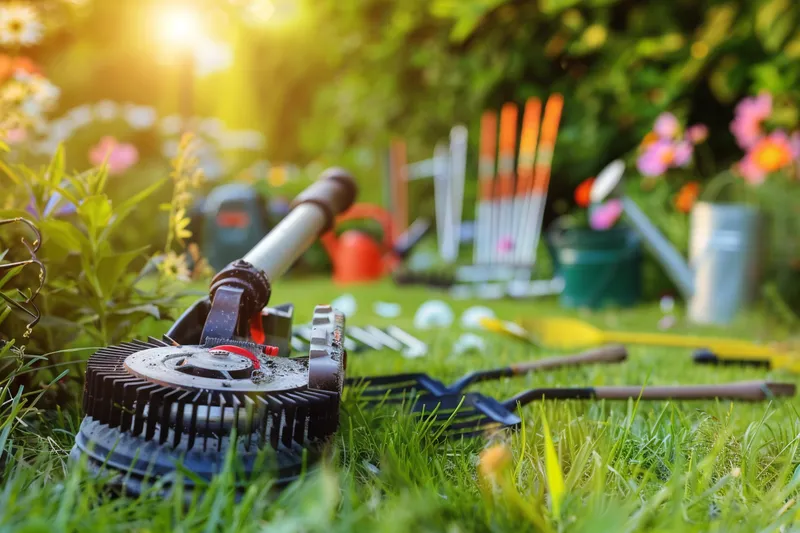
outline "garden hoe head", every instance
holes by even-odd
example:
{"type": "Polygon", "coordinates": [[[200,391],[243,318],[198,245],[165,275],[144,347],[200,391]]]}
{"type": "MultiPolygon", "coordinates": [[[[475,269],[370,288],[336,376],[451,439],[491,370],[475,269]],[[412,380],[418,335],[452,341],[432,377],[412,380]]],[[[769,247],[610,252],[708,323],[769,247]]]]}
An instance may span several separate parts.
{"type": "Polygon", "coordinates": [[[243,258],[231,263],[213,278],[209,295],[186,311],[161,340],[153,338],[102,348],[88,360],[83,403],[85,414],[72,453],[73,459],[86,458],[91,469],[112,473],[116,485],[127,493],[138,494],[159,477],[167,488],[181,469],[188,489],[199,490],[226,466],[226,457],[232,454],[237,483],[242,492],[250,476],[272,468],[279,486],[296,478],[337,429],[346,360],[344,340],[344,316],[327,305],[315,307],[308,356],[288,358],[293,308],[290,304],[267,309],[272,281],[279,276],[353,203],[357,190],[353,179],[341,169],[328,169],[319,180],[296,198],[291,213],[243,258]]]}

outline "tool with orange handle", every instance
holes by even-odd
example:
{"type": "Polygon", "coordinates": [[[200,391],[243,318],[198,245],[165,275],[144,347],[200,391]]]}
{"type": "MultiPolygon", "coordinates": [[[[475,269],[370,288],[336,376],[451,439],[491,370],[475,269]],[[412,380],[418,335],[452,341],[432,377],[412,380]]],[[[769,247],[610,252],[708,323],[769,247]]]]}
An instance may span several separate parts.
{"type": "Polygon", "coordinates": [[[524,240],[516,258],[521,264],[533,264],[535,260],[535,255],[540,237],[547,194],[550,179],[551,165],[563,107],[563,97],[559,94],[554,94],[549,97],[545,107],[542,123],[541,135],[535,165],[532,197],[525,225],[525,234],[532,234],[532,238],[524,240]]]}
{"type": "Polygon", "coordinates": [[[492,225],[493,215],[493,193],[495,173],[495,161],[497,134],[497,114],[492,111],[485,111],[481,117],[479,166],[478,171],[478,190],[476,207],[475,242],[473,261],[476,264],[486,264],[490,262],[491,254],[492,225]]]}
{"type": "Polygon", "coordinates": [[[493,235],[494,239],[492,254],[495,263],[506,263],[513,258],[512,248],[513,244],[513,226],[514,167],[518,111],[516,104],[507,102],[501,109],[498,166],[498,177],[495,192],[495,212],[496,230],[493,235]]]}
{"type": "Polygon", "coordinates": [[[514,242],[515,262],[520,263],[522,258],[521,247],[526,235],[526,222],[533,198],[534,172],[534,166],[540,126],[542,104],[538,98],[529,98],[526,102],[520,139],[519,153],[517,165],[517,185],[514,209],[514,242]]]}

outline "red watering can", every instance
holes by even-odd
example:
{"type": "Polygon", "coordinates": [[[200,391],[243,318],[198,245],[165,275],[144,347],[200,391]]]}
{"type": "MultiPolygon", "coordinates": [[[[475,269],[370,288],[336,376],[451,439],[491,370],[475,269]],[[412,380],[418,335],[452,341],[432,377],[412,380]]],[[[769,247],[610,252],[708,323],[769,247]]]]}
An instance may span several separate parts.
{"type": "Polygon", "coordinates": [[[381,224],[383,231],[383,242],[379,243],[362,231],[351,229],[337,237],[333,230],[328,232],[321,237],[321,241],[333,263],[333,279],[336,283],[345,284],[375,281],[392,270],[399,260],[392,250],[391,231],[391,215],[383,209],[373,204],[356,204],[336,220],[337,224],[346,221],[358,219],[373,219],[381,224]]]}

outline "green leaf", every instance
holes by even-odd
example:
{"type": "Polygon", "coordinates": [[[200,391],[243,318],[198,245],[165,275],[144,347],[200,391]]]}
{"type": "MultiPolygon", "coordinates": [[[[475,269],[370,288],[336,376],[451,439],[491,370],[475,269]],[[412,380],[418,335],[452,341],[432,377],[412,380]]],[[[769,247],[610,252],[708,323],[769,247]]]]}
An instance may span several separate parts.
{"type": "Polygon", "coordinates": [[[50,219],[43,219],[39,224],[44,238],[49,239],[53,245],[60,247],[70,252],[77,253],[90,253],[90,244],[85,235],[72,224],[62,220],[50,219]]]}
{"type": "Polygon", "coordinates": [[[545,441],[545,459],[546,479],[550,497],[551,509],[556,519],[560,519],[561,507],[565,494],[564,477],[552,438],[547,420],[544,412],[544,408],[541,408],[543,429],[545,441]]]}
{"type": "Polygon", "coordinates": [[[106,237],[125,220],[136,207],[161,188],[168,180],[168,178],[164,178],[151,185],[118,205],[114,211],[113,219],[106,229],[103,236],[106,237]]]}
{"type": "Polygon", "coordinates": [[[87,227],[90,235],[91,242],[96,242],[98,233],[108,225],[111,219],[112,213],[112,208],[111,203],[106,195],[90,196],[81,201],[77,209],[78,215],[87,227]]]}
{"type": "Polygon", "coordinates": [[[794,19],[790,4],[790,0],[769,0],[761,4],[756,13],[754,27],[756,35],[761,41],[766,51],[773,53],[780,49],[792,30],[795,29],[794,19]]]}
{"type": "Polygon", "coordinates": [[[97,276],[98,282],[101,292],[105,295],[113,295],[116,288],[120,282],[124,280],[126,272],[131,262],[146,251],[148,247],[144,247],[136,250],[106,257],[99,261],[97,269],[97,276]]]}
{"type": "Polygon", "coordinates": [[[65,170],[65,158],[64,147],[60,143],[51,161],[44,176],[45,181],[52,186],[55,185],[60,184],[63,178],[65,170]]]}
{"type": "Polygon", "coordinates": [[[19,265],[7,271],[4,276],[0,280],[0,288],[1,288],[24,269],[24,265],[19,265]]]}
{"type": "Polygon", "coordinates": [[[141,305],[125,309],[112,311],[112,314],[119,315],[129,315],[137,313],[143,313],[153,317],[159,320],[161,315],[159,309],[156,305],[150,304],[141,305]]]}

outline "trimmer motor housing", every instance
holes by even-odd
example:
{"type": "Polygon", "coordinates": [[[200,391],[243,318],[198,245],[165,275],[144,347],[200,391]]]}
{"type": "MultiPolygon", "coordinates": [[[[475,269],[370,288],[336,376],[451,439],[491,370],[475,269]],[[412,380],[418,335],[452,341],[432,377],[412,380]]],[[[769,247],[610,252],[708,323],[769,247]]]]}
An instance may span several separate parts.
{"type": "Polygon", "coordinates": [[[337,429],[346,355],[343,347],[344,315],[326,306],[317,306],[313,320],[313,338],[308,357],[292,358],[278,356],[278,348],[254,343],[208,339],[204,345],[180,345],[167,336],[162,340],[152,339],[104,348],[95,353],[88,362],[84,395],[85,418],[81,425],[73,452],[74,459],[86,454],[91,465],[98,469],[104,465],[119,472],[119,482],[128,493],[139,493],[148,477],[174,475],[179,464],[206,481],[222,470],[229,452],[238,460],[243,483],[254,471],[271,466],[280,484],[296,479],[304,467],[304,456],[312,460],[337,429]]]}
{"type": "Polygon", "coordinates": [[[263,473],[270,459],[279,485],[298,477],[310,457],[313,461],[338,428],[339,405],[345,378],[344,315],[327,306],[318,306],[314,311],[308,356],[290,359],[293,306],[268,307],[272,281],[284,273],[321,234],[330,229],[336,216],[351,206],[358,191],[354,179],[342,169],[331,168],[295,199],[292,211],[246,255],[220,271],[211,282],[209,296],[195,303],[178,319],[162,340],[127,343],[98,350],[88,361],[83,406],[86,414],[71,455],[77,459],[85,456],[96,471],[110,469],[124,490],[137,495],[150,479],[159,478],[166,488],[181,469],[191,473],[183,481],[190,489],[225,469],[229,456],[233,456],[237,481],[243,489],[251,475],[263,473]]]}

